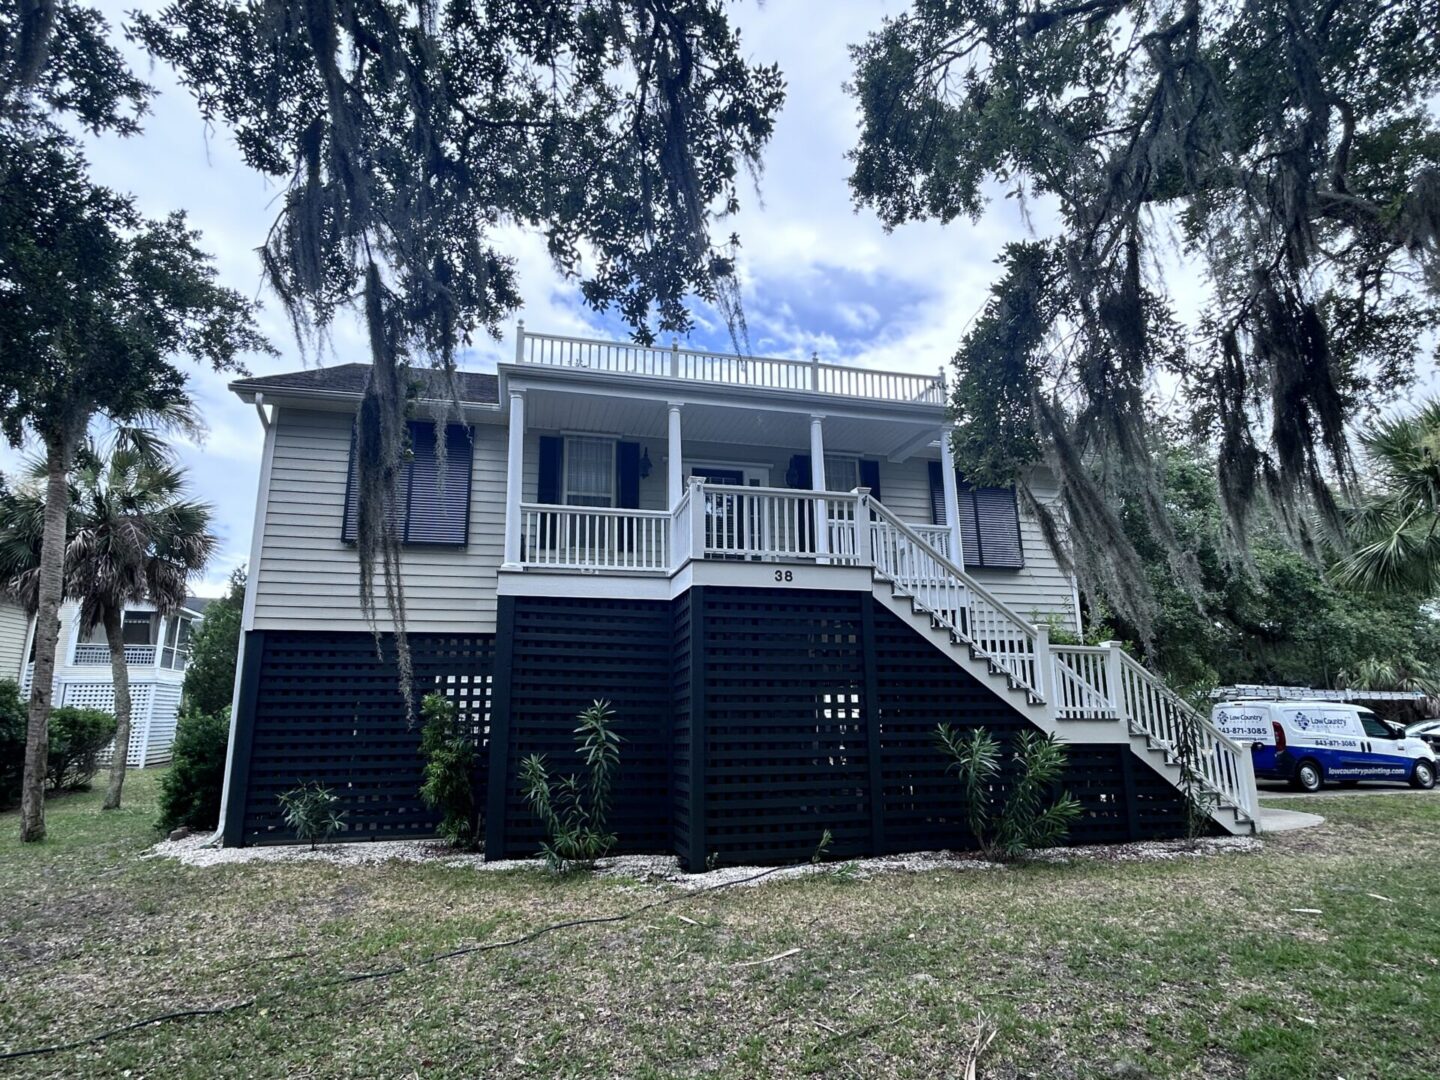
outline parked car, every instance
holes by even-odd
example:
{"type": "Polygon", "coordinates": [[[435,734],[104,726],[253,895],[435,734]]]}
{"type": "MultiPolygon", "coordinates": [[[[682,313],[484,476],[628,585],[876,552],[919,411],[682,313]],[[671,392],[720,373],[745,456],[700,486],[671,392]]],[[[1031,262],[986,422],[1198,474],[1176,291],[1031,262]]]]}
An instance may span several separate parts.
{"type": "Polygon", "coordinates": [[[1212,710],[1212,720],[1219,729],[1238,742],[1251,745],[1256,778],[1288,781],[1296,789],[1315,792],[1327,781],[1348,785],[1364,780],[1408,781],[1415,788],[1430,789],[1436,784],[1437,753],[1427,741],[1357,705],[1323,701],[1234,701],[1218,703],[1212,710]]]}
{"type": "Polygon", "coordinates": [[[1411,737],[1416,737],[1426,741],[1440,756],[1440,718],[1429,718],[1409,725],[1406,729],[1406,734],[1411,737]]]}

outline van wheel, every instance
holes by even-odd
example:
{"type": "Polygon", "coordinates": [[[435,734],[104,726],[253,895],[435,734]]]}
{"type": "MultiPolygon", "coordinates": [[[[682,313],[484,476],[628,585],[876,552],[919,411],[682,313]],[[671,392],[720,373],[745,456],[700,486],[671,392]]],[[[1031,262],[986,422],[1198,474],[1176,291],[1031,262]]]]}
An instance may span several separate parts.
{"type": "Polygon", "coordinates": [[[1434,787],[1436,782],[1436,775],[1433,767],[1429,762],[1417,761],[1412,772],[1410,782],[1413,787],[1420,789],[1428,790],[1434,787]]]}
{"type": "Polygon", "coordinates": [[[1310,793],[1318,792],[1321,788],[1323,783],[1323,776],[1319,765],[1315,761],[1307,759],[1297,765],[1291,781],[1292,786],[1298,790],[1310,793]]]}

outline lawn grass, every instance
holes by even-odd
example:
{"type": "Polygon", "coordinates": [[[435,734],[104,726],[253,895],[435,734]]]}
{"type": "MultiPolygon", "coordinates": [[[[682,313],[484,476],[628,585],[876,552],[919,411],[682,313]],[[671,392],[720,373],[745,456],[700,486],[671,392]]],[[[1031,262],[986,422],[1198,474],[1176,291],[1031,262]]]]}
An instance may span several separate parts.
{"type": "Polygon", "coordinates": [[[1434,1078],[1440,1071],[1432,1046],[1440,1026],[1440,795],[1416,794],[1326,800],[1324,827],[1270,838],[1263,852],[1159,863],[1096,863],[872,877],[822,876],[695,896],[624,922],[562,930],[520,946],[448,960],[383,979],[323,986],[333,976],[387,967],[580,916],[618,913],[672,892],[634,882],[396,863],[344,868],[322,863],[253,864],[202,869],[139,857],[152,842],[158,774],[145,771],[127,782],[127,810],[102,815],[97,792],[52,800],[49,842],[21,848],[14,814],[0,816],[0,1050],[62,1041],[161,1011],[262,998],[248,1010],[152,1027],[85,1049],[0,1065],[14,1076],[249,1077],[430,1076],[957,1076],[978,1024],[999,1028],[980,1073],[992,1077],[1434,1078]]]}

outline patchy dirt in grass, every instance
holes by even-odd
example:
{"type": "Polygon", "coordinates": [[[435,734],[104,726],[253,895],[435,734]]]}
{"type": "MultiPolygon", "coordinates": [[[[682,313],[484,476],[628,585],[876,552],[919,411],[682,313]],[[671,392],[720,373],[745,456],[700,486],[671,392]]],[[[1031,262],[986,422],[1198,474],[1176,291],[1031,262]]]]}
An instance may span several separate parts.
{"type": "MultiPolygon", "coordinates": [[[[733,886],[745,887],[821,873],[846,873],[862,878],[895,873],[923,873],[939,871],[1001,871],[1008,865],[979,858],[972,853],[943,851],[914,853],[819,864],[810,863],[777,867],[729,866],[694,874],[685,874],[675,856],[627,855],[600,860],[595,871],[600,877],[635,878],[643,882],[671,885],[690,891],[733,886]]],[[[143,858],[175,858],[184,865],[199,867],[255,863],[324,862],[340,866],[377,865],[391,860],[470,868],[480,872],[539,871],[546,869],[541,859],[485,861],[483,853],[460,853],[440,842],[415,840],[322,845],[314,849],[298,845],[225,848],[213,845],[207,836],[194,836],[156,844],[143,858]]],[[[1255,837],[1224,837],[1046,849],[1027,856],[1030,862],[1052,864],[1093,861],[1126,863],[1149,862],[1258,852],[1264,843],[1255,837]]]]}

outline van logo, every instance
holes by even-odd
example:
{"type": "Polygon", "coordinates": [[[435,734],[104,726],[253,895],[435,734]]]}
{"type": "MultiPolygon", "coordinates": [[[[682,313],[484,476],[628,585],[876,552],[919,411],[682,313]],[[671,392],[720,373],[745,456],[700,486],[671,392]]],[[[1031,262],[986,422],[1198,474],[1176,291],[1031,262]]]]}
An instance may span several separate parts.
{"type": "Polygon", "coordinates": [[[1293,717],[1293,722],[1297,728],[1303,731],[1320,730],[1344,730],[1346,726],[1345,717],[1320,714],[1313,715],[1300,712],[1296,712],[1293,717]]]}

